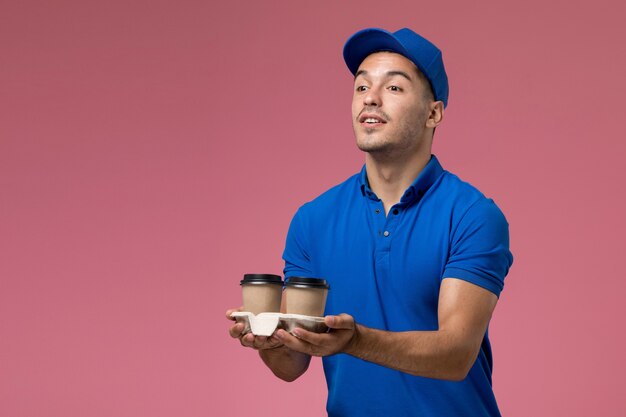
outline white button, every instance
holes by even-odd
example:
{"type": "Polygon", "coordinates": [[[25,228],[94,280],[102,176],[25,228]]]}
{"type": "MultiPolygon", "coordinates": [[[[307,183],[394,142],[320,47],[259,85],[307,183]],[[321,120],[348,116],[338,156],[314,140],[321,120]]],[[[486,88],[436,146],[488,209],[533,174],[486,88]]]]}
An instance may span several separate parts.
{"type": "Polygon", "coordinates": [[[386,237],[389,236],[390,233],[387,231],[386,231],[382,234],[386,237]]]}

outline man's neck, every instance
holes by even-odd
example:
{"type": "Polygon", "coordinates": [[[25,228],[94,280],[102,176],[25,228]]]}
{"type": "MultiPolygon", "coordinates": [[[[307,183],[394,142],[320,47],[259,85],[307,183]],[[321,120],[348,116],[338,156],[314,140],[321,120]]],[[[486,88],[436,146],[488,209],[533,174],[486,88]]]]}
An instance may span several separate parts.
{"type": "Polygon", "coordinates": [[[366,154],[366,170],[370,188],[382,200],[385,211],[387,215],[391,207],[399,202],[403,194],[406,190],[416,179],[428,163],[431,157],[431,151],[428,149],[423,152],[417,153],[407,158],[397,159],[399,158],[390,159],[378,157],[372,154],[366,154]]]}

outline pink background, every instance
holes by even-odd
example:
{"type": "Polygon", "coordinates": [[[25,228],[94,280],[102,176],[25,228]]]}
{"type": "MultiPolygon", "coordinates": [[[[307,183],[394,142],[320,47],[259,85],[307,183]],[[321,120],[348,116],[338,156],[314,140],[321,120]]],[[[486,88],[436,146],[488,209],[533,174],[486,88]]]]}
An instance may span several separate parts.
{"type": "Polygon", "coordinates": [[[624,8],[622,1],[526,1],[522,2],[236,1],[19,1],[0,3],[0,416],[323,416],[326,390],[319,358],[304,377],[291,385],[274,379],[254,354],[228,337],[224,310],[240,305],[239,277],[246,272],[282,272],[281,254],[289,221],[298,206],[360,169],[364,156],[355,148],[350,123],[351,77],[342,61],[341,48],[349,35],[362,27],[413,28],[440,45],[452,85],[444,125],[436,133],[434,151],[446,167],[494,198],[509,218],[515,261],[490,328],[495,356],[494,387],[504,416],[625,416],[622,375],[625,368],[623,238],[626,232],[624,98],[626,91],[624,8]]]}

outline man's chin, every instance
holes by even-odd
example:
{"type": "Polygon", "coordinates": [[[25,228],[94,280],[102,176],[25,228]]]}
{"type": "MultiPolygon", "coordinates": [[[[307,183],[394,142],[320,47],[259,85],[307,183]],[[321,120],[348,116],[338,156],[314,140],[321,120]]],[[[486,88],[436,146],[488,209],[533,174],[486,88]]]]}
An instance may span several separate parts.
{"type": "Polygon", "coordinates": [[[385,153],[389,151],[389,147],[388,144],[382,143],[367,143],[357,142],[357,146],[361,151],[374,154],[377,153],[385,153]]]}

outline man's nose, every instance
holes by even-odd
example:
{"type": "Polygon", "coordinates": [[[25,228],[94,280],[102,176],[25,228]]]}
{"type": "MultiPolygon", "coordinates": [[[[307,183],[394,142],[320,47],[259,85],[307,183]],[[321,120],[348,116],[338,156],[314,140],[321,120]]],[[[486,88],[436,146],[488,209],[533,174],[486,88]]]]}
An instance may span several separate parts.
{"type": "Polygon", "coordinates": [[[378,89],[373,87],[369,89],[368,88],[367,92],[364,97],[364,104],[368,106],[379,106],[383,103],[381,103],[381,98],[378,89]]]}

